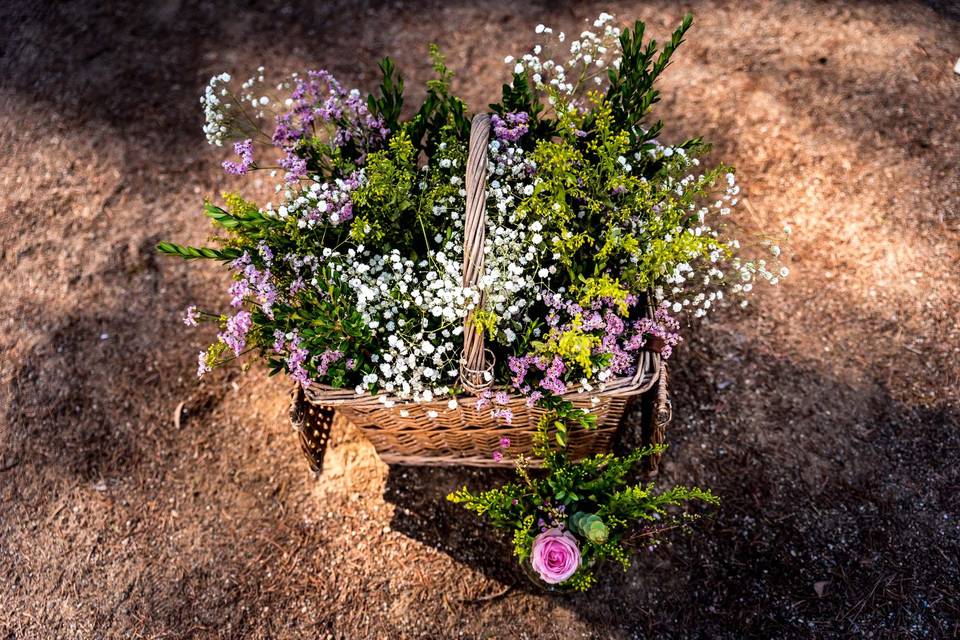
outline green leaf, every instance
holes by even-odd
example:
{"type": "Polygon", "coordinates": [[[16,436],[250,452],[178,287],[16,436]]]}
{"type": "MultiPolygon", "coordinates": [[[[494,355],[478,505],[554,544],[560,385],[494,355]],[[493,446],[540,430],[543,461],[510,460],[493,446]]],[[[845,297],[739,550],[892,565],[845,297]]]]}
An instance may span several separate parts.
{"type": "Polygon", "coordinates": [[[565,448],[567,445],[567,435],[565,431],[560,431],[558,430],[555,437],[557,442],[560,446],[565,448]]]}
{"type": "Polygon", "coordinates": [[[269,225],[282,223],[264,216],[258,211],[254,210],[247,211],[240,213],[232,213],[222,208],[207,202],[204,206],[204,213],[219,226],[231,230],[239,228],[249,229],[253,229],[269,225]]]}
{"type": "Polygon", "coordinates": [[[224,261],[230,261],[238,258],[243,254],[237,249],[233,248],[229,248],[221,250],[207,247],[194,247],[175,244],[170,242],[162,241],[156,245],[157,250],[161,253],[180,257],[184,259],[214,259],[224,261]]]}
{"type": "Polygon", "coordinates": [[[379,87],[379,97],[372,95],[368,96],[368,106],[372,115],[381,117],[388,128],[393,132],[399,129],[398,124],[403,104],[403,94],[404,82],[402,77],[396,70],[394,63],[389,57],[385,57],[378,64],[382,77],[379,87]]]}

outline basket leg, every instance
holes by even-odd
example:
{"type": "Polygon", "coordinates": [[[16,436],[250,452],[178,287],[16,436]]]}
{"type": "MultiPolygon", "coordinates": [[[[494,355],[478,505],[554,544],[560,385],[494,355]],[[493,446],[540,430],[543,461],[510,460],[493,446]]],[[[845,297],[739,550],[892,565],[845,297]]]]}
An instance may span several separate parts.
{"type": "MultiPolygon", "coordinates": [[[[665,364],[661,367],[660,377],[657,386],[655,404],[651,415],[649,434],[645,433],[644,446],[658,445],[665,443],[665,433],[667,425],[672,421],[672,404],[669,397],[667,368],[665,364]]],[[[658,471],[662,455],[656,454],[647,458],[647,471],[654,476],[658,471]]]]}
{"type": "Polygon", "coordinates": [[[315,405],[306,400],[304,392],[298,385],[295,392],[290,412],[291,424],[297,433],[302,452],[305,456],[312,471],[319,475],[322,471],[324,458],[335,414],[335,410],[331,407],[315,405]]]}

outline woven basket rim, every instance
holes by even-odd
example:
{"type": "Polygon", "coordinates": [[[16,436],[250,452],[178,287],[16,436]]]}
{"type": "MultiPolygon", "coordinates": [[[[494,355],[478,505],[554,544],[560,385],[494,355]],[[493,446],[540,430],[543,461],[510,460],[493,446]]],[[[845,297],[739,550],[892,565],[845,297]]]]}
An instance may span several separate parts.
{"type": "MultiPolygon", "coordinates": [[[[448,401],[454,398],[458,401],[476,398],[476,394],[467,392],[428,401],[403,399],[385,393],[375,394],[358,394],[351,388],[336,388],[312,382],[304,391],[308,402],[318,405],[329,406],[337,406],[348,405],[358,407],[382,408],[388,403],[393,403],[393,408],[399,409],[405,406],[417,406],[422,407],[441,406],[446,410],[448,401]]],[[[571,390],[559,396],[570,400],[590,399],[595,397],[640,395],[652,388],[659,378],[661,367],[661,358],[658,353],[644,351],[638,359],[637,373],[633,376],[616,378],[603,385],[598,383],[596,391],[571,390]]],[[[491,390],[510,391],[511,387],[504,385],[494,385],[491,390]]]]}

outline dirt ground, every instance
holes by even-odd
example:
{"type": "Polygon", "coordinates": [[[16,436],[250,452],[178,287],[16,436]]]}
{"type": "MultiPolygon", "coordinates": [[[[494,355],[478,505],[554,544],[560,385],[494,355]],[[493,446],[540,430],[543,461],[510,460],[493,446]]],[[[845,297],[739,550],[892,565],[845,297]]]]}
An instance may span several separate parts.
{"type": "Polygon", "coordinates": [[[951,71],[960,54],[960,7],[948,3],[818,2],[478,2],[241,2],[219,9],[211,2],[104,3],[82,0],[67,3],[3,2],[0,11],[0,444],[0,638],[834,638],[960,638],[960,76],[951,71]],[[209,75],[226,69],[241,77],[262,62],[278,72],[325,66],[349,83],[369,89],[376,58],[393,55],[415,88],[425,79],[427,42],[440,43],[472,108],[481,109],[500,87],[504,55],[520,52],[538,21],[571,32],[602,10],[642,20],[661,38],[688,8],[696,13],[695,25],[663,85],[668,140],[699,133],[715,142],[715,156],[737,166],[746,191],[745,218],[753,229],[794,228],[788,281],[759,294],[753,307],[716,314],[680,351],[673,366],[675,417],[660,483],[702,483],[722,496],[724,504],[689,536],[637,558],[631,573],[611,571],[589,596],[552,597],[530,590],[495,534],[442,499],[455,485],[490,483],[489,472],[386,467],[351,426],[337,425],[323,476],[311,475],[286,418],[289,386],[255,368],[223,370],[197,384],[195,354],[212,337],[178,322],[187,303],[226,307],[224,273],[155,256],[158,239],[202,242],[209,230],[198,209],[203,197],[235,184],[218,169],[222,156],[204,144],[198,98],[209,75]]]}

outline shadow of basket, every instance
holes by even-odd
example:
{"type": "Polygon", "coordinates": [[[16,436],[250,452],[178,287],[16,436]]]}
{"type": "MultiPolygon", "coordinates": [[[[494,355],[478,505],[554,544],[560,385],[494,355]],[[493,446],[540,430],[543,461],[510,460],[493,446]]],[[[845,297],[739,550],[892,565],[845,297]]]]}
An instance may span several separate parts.
{"type": "MultiPolygon", "coordinates": [[[[473,514],[445,499],[450,493],[466,485],[475,488],[494,487],[516,479],[510,467],[449,466],[398,464],[389,464],[383,498],[395,506],[391,528],[422,544],[432,547],[499,582],[533,592],[540,592],[525,576],[513,557],[510,536],[507,532],[496,530],[473,514]]],[[[672,418],[665,366],[658,384],[648,392],[637,397],[624,414],[616,433],[613,449],[618,452],[664,442],[666,426],[672,418]]],[[[299,389],[295,391],[290,416],[303,452],[313,472],[320,474],[334,416],[334,410],[311,404],[299,389]]],[[[656,476],[660,456],[650,456],[636,473],[637,480],[656,476]]]]}

